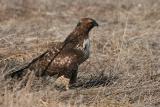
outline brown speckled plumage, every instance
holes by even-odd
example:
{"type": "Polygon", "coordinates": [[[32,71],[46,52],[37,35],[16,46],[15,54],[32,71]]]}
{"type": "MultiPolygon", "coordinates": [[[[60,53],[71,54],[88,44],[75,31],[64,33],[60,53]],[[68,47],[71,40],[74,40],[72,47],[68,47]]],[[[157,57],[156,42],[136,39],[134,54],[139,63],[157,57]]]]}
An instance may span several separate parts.
{"type": "Polygon", "coordinates": [[[41,76],[45,74],[47,74],[51,76],[57,74],[58,74],[58,77],[64,76],[65,78],[69,78],[70,85],[71,84],[76,82],[76,81],[78,66],[86,60],[89,56],[89,32],[94,26],[98,26],[98,25],[95,20],[94,20],[90,18],[82,18],[80,22],[78,23],[76,27],[70,35],[66,38],[64,42],[53,46],[53,47],[47,50],[46,52],[34,59],[32,61],[21,68],[17,70],[17,69],[8,74],[12,77],[17,76],[19,76],[18,77],[25,73],[29,68],[32,72],[33,70],[37,76],[41,76]]]}

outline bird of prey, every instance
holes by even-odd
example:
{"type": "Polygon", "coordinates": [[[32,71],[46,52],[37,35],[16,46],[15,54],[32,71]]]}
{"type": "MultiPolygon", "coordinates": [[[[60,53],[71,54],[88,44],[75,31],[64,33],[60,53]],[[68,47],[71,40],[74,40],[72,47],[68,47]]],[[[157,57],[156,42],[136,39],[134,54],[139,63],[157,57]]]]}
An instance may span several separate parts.
{"type": "Polygon", "coordinates": [[[82,18],[79,22],[75,28],[62,43],[55,46],[55,45],[39,56],[23,66],[19,69],[15,69],[10,72],[5,76],[7,77],[9,76],[13,78],[14,77],[20,77],[26,73],[28,71],[26,70],[34,71],[37,76],[47,75],[52,76],[58,74],[58,76],[57,80],[58,80],[62,81],[64,77],[67,81],[65,82],[67,82],[65,87],[68,89],[68,85],[76,82],[77,76],[78,66],[88,59],[90,54],[90,44],[89,33],[92,28],[99,25],[97,23],[94,19],[88,18],[82,18]]]}

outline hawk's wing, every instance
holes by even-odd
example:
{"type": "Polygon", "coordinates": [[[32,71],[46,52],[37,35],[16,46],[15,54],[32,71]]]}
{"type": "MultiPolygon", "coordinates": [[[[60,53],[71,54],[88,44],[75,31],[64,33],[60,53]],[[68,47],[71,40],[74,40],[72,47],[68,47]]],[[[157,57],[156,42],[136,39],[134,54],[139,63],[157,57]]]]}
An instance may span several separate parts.
{"type": "Polygon", "coordinates": [[[33,60],[22,65],[14,68],[9,71],[8,72],[5,76],[5,78],[17,76],[17,77],[21,76],[24,72],[25,71],[29,70],[27,69],[33,70],[39,73],[40,72],[45,71],[43,70],[47,69],[48,64],[49,66],[50,61],[52,61],[53,57],[57,55],[55,54],[59,54],[58,53],[63,46],[63,43],[61,42],[57,42],[59,43],[52,43],[48,50],[43,53],[37,57],[33,59],[33,60]]]}
{"type": "Polygon", "coordinates": [[[49,75],[62,74],[66,74],[67,72],[70,73],[72,72],[72,70],[84,61],[84,52],[82,50],[78,49],[70,48],[71,49],[62,50],[60,54],[58,55],[57,56],[52,62],[49,67],[48,66],[47,72],[49,75]]]}

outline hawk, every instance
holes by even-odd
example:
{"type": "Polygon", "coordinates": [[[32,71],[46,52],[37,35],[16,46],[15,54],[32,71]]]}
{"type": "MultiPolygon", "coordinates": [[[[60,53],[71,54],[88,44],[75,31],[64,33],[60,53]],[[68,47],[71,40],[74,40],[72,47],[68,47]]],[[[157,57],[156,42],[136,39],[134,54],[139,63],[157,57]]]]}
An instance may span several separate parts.
{"type": "Polygon", "coordinates": [[[81,64],[89,58],[90,52],[90,43],[89,34],[90,30],[96,26],[98,26],[97,22],[93,19],[89,18],[82,18],[79,22],[75,28],[61,44],[55,45],[50,48],[45,52],[36,58],[31,61],[32,62],[27,63],[19,69],[15,69],[10,72],[5,76],[7,77],[9,76],[13,78],[14,77],[20,77],[24,75],[28,70],[36,72],[35,73],[35,75],[40,76],[47,75],[52,76],[58,74],[57,81],[61,81],[65,80],[65,85],[66,89],[68,89],[68,85],[76,83],[77,75],[78,68],[80,64],[81,64]]]}

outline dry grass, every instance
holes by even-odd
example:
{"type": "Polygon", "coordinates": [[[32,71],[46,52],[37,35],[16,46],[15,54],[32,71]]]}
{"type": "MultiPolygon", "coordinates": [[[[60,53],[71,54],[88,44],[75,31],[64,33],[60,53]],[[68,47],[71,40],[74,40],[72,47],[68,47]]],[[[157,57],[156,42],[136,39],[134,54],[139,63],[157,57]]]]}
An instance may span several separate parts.
{"type": "Polygon", "coordinates": [[[0,107],[7,107],[64,107],[110,107],[160,107],[160,82],[160,25],[160,14],[159,10],[160,1],[158,0],[110,0],[67,0],[69,1],[61,0],[2,0],[0,2],[0,82],[0,107]],[[26,83],[25,78],[21,82],[15,81],[3,81],[3,75],[11,69],[30,60],[48,48],[52,42],[63,41],[67,35],[71,32],[78,21],[82,17],[91,17],[95,19],[99,22],[100,27],[91,31],[92,49],[91,56],[89,60],[79,68],[78,81],[76,85],[71,87],[71,89],[67,91],[57,91],[54,86],[55,77],[37,78],[32,75],[27,77],[30,80],[26,83]],[[26,87],[21,86],[25,81],[26,87]],[[18,88],[23,87],[21,90],[18,88]]]}

